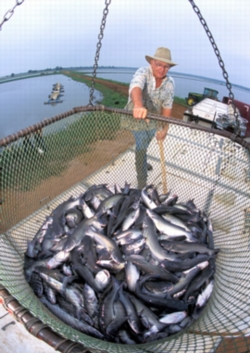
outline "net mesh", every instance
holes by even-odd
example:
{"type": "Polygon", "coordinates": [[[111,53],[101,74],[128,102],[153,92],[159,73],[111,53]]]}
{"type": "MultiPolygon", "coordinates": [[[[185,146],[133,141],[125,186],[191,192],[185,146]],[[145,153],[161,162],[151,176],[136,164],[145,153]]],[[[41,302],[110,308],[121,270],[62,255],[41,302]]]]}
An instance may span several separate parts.
{"type": "MultiPolygon", "coordinates": [[[[250,250],[250,231],[249,144],[236,142],[229,133],[222,133],[195,125],[169,119],[169,131],[163,143],[165,179],[164,181],[159,145],[154,136],[147,149],[147,161],[154,167],[148,174],[146,183],[155,185],[160,194],[165,187],[178,195],[180,202],[193,199],[198,208],[208,213],[214,228],[214,239],[215,247],[220,249],[216,262],[215,286],[210,300],[201,316],[193,325],[183,331],[166,339],[151,343],[131,346],[105,342],[88,336],[75,330],[63,323],[49,312],[39,301],[26,281],[23,273],[24,255],[27,248],[27,241],[32,240],[40,226],[55,207],[72,196],[77,196],[94,184],[117,184],[124,187],[125,182],[136,188],[139,182],[136,170],[136,152],[134,135],[129,125],[125,126],[121,123],[124,111],[101,107],[84,107],[70,111],[62,116],[58,116],[0,141],[0,181],[1,219],[0,228],[0,282],[19,303],[56,332],[70,340],[81,343],[90,350],[98,349],[102,351],[115,352],[246,352],[250,351],[250,315],[249,296],[250,284],[249,280],[250,268],[249,254],[250,250]]],[[[153,115],[157,130],[162,127],[161,119],[153,115]]],[[[127,117],[132,120],[130,114],[126,113],[127,117]]]]}

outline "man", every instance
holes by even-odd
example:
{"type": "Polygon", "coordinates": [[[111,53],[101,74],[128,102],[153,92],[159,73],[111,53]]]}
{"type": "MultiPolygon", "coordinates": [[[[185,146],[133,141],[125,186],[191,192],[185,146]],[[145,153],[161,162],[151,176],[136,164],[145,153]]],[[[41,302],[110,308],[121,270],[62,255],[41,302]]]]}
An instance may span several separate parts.
{"type": "Polygon", "coordinates": [[[163,129],[156,132],[157,123],[151,120],[145,119],[148,112],[161,115],[167,117],[171,117],[172,106],[174,98],[174,79],[168,75],[169,69],[177,64],[171,61],[171,53],[169,49],[164,47],[159,47],[156,51],[154,56],[145,55],[145,59],[150,63],[150,67],[139,68],[135,73],[129,87],[129,95],[128,102],[125,108],[133,111],[133,116],[137,121],[133,121],[130,126],[135,138],[136,146],[135,161],[137,174],[138,186],[139,189],[143,188],[146,184],[147,178],[147,170],[153,169],[147,162],[147,148],[155,135],[158,141],[165,139],[168,129],[168,125],[166,124],[163,129]]]}

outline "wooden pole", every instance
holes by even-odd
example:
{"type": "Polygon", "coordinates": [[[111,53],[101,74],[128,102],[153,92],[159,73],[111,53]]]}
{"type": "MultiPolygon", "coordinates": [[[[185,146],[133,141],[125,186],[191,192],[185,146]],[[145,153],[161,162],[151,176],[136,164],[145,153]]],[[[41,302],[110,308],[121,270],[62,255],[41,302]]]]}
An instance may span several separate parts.
{"type": "Polygon", "coordinates": [[[164,155],[163,142],[164,141],[160,140],[157,142],[159,143],[160,155],[161,164],[162,176],[163,194],[167,193],[167,187],[166,172],[166,168],[164,155]]]}

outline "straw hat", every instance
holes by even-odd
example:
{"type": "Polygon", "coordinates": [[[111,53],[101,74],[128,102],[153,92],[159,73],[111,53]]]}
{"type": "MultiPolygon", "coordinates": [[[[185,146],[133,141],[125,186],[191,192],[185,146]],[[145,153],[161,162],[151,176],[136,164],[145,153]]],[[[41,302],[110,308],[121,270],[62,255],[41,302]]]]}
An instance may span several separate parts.
{"type": "Polygon", "coordinates": [[[177,65],[177,64],[171,61],[171,53],[169,49],[164,47],[158,47],[156,51],[154,56],[145,55],[146,60],[150,63],[150,62],[152,59],[164,62],[170,65],[170,66],[174,66],[177,65]]]}

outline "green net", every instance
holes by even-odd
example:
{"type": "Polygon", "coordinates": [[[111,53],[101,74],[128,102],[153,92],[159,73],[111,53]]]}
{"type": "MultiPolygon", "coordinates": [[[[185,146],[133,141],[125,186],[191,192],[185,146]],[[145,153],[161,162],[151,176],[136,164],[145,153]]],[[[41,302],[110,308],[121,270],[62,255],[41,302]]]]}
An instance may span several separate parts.
{"type": "MultiPolygon", "coordinates": [[[[111,352],[248,352],[250,348],[250,315],[249,296],[250,284],[249,280],[250,268],[249,254],[250,250],[250,230],[249,145],[229,133],[206,129],[194,124],[169,119],[169,128],[167,136],[163,143],[163,160],[159,145],[154,134],[146,151],[148,161],[154,169],[147,172],[147,178],[144,182],[154,185],[160,193],[166,188],[177,194],[180,201],[194,200],[198,208],[207,212],[213,224],[215,248],[221,248],[216,260],[215,286],[210,300],[198,320],[182,332],[160,341],[132,346],[105,342],[88,336],[75,330],[63,323],[49,312],[39,301],[26,281],[23,273],[24,255],[27,248],[27,241],[31,241],[45,219],[55,207],[72,196],[77,196],[87,190],[91,185],[104,183],[123,186],[126,182],[136,188],[140,182],[137,170],[138,165],[134,134],[129,125],[123,124],[124,111],[101,107],[80,107],[64,114],[50,119],[4,139],[0,140],[0,197],[1,203],[0,218],[0,282],[17,301],[35,316],[65,338],[82,344],[90,350],[97,350],[111,352]]],[[[155,128],[160,130],[162,122],[158,116],[151,116],[155,123],[155,128]]],[[[132,117],[126,113],[132,122],[132,117]]]]}

